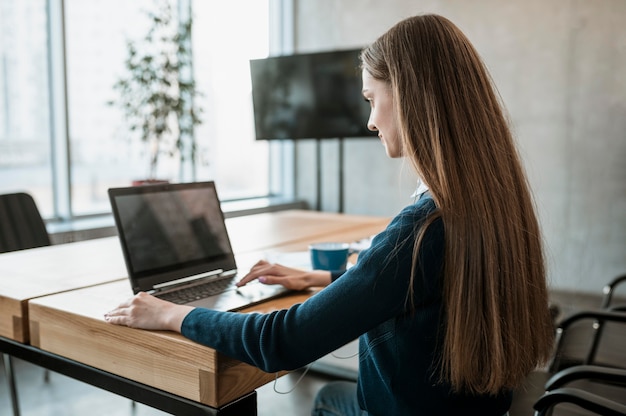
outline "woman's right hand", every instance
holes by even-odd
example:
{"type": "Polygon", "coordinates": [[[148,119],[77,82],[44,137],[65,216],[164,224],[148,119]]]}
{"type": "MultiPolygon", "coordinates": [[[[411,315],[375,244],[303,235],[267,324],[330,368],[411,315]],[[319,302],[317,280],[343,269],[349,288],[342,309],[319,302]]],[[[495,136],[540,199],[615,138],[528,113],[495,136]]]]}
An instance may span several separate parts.
{"type": "Polygon", "coordinates": [[[256,279],[263,284],[279,284],[288,289],[295,290],[303,290],[311,287],[328,286],[331,282],[331,276],[330,272],[321,270],[314,270],[310,271],[293,268],[274,263],[270,263],[264,260],[259,260],[251,269],[237,284],[237,286],[243,286],[251,281],[256,279]]]}

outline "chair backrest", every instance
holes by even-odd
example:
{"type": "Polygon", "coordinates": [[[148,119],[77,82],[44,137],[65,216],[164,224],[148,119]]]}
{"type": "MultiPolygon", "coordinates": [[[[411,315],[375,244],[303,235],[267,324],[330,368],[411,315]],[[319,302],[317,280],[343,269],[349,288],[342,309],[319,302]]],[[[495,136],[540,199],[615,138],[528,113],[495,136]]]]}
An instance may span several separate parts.
{"type": "Polygon", "coordinates": [[[16,193],[0,195],[0,253],[51,245],[50,238],[44,222],[32,196],[26,193],[21,192],[16,193]]]}
{"type": "Polygon", "coordinates": [[[579,311],[562,320],[557,327],[557,333],[556,348],[548,370],[553,373],[572,366],[584,364],[626,369],[626,313],[620,307],[595,310],[579,311]]]}

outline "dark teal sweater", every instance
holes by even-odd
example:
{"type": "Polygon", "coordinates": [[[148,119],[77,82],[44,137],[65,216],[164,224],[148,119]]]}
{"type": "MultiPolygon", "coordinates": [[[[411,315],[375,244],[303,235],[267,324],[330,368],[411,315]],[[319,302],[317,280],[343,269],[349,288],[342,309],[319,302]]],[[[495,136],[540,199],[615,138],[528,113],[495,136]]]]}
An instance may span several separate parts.
{"type": "Polygon", "coordinates": [[[444,248],[443,225],[439,219],[429,227],[421,249],[414,279],[413,310],[407,297],[416,229],[436,207],[432,199],[426,193],[414,204],[404,209],[385,230],[375,237],[370,248],[361,252],[357,263],[327,287],[304,302],[288,309],[265,314],[248,314],[216,311],[198,308],[189,313],[182,325],[183,335],[233,358],[252,364],[267,372],[297,369],[329,353],[359,337],[359,363],[358,397],[361,407],[374,415],[503,415],[510,406],[511,396],[508,392],[496,397],[471,396],[453,393],[447,384],[437,382],[437,364],[442,342],[442,281],[441,276],[444,248]]]}

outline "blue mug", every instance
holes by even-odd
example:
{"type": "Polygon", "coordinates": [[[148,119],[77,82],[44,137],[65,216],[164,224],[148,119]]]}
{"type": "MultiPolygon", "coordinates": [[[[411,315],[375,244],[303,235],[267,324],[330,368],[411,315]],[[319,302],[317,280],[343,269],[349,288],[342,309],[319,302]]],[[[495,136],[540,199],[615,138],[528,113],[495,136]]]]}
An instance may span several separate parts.
{"type": "Polygon", "coordinates": [[[342,271],[346,270],[348,258],[352,253],[349,243],[326,242],[311,244],[309,247],[312,269],[317,270],[342,271]]]}

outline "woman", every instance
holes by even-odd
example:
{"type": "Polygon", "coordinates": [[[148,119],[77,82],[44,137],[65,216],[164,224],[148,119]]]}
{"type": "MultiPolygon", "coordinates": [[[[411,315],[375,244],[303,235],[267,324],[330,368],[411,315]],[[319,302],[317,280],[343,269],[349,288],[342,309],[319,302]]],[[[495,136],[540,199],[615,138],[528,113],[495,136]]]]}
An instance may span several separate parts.
{"type": "Polygon", "coordinates": [[[151,329],[169,329],[269,372],[298,368],[359,337],[360,368],[358,384],[331,384],[319,393],[313,414],[438,415],[505,415],[510,407],[512,390],[521,383],[527,374],[549,358],[553,341],[540,232],[527,182],[506,120],[488,74],[475,49],[457,27],[439,15],[423,15],[401,21],[362,52],[363,94],[372,107],[368,127],[377,132],[389,157],[406,157],[428,189],[393,219],[388,228],[373,239],[371,247],[360,254],[357,264],[340,276],[318,271],[307,273],[260,261],[240,283],[255,279],[297,288],[325,284],[329,286],[302,304],[268,314],[225,313],[170,304],[141,293],[105,316],[111,323],[151,329]]]}

